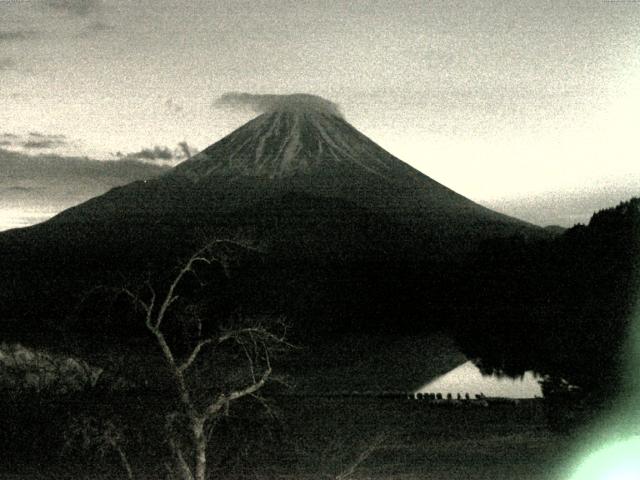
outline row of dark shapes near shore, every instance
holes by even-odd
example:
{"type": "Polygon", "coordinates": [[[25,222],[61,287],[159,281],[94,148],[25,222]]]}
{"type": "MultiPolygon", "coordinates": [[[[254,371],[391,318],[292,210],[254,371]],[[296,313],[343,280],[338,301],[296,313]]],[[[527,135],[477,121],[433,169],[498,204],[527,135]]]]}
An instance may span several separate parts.
{"type": "Polygon", "coordinates": [[[341,391],[337,392],[331,392],[310,394],[306,393],[281,394],[273,396],[276,398],[318,398],[331,400],[332,399],[348,399],[389,400],[413,403],[422,403],[436,405],[464,405],[486,407],[493,405],[517,405],[521,403],[527,403],[541,401],[541,397],[521,399],[517,398],[501,397],[489,397],[481,393],[472,395],[467,392],[465,394],[459,393],[455,394],[451,393],[422,393],[395,391],[376,392],[368,391],[363,392],[353,391],[341,391]]]}

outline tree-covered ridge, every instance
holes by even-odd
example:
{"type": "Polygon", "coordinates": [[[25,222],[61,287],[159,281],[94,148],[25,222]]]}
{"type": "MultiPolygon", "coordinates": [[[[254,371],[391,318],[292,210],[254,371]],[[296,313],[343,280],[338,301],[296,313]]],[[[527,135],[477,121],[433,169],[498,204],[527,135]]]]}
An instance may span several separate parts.
{"type": "Polygon", "coordinates": [[[626,341],[639,290],[640,238],[640,198],[634,198],[615,207],[595,212],[588,225],[576,225],[554,239],[528,243],[522,238],[486,242],[483,253],[472,261],[469,270],[476,280],[470,283],[480,289],[470,304],[477,307],[477,316],[466,325],[459,325],[458,337],[468,354],[478,358],[485,369],[516,375],[529,368],[550,376],[560,378],[580,387],[593,396],[603,398],[620,388],[626,341]]]}

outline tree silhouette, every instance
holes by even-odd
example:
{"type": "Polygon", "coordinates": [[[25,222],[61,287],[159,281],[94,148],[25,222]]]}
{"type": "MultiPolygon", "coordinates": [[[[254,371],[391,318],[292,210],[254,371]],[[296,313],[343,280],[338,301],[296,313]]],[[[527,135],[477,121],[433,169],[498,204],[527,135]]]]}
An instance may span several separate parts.
{"type": "Polygon", "coordinates": [[[204,286],[199,267],[219,265],[225,274],[229,275],[233,249],[251,249],[249,245],[229,240],[214,240],[197,251],[180,267],[165,288],[161,290],[149,279],[140,288],[121,287],[118,292],[128,298],[140,313],[146,329],[150,334],[165,365],[165,372],[177,398],[177,406],[166,415],[167,439],[173,455],[176,474],[184,480],[205,480],[207,468],[207,446],[217,419],[227,414],[232,404],[245,397],[261,398],[258,393],[273,377],[272,356],[293,347],[286,339],[287,327],[281,318],[237,318],[225,326],[213,326],[202,317],[196,305],[182,299],[186,284],[192,279],[204,286]],[[190,324],[189,334],[176,335],[176,331],[184,331],[186,321],[190,324]],[[180,316],[175,313],[181,308],[180,316]]]}

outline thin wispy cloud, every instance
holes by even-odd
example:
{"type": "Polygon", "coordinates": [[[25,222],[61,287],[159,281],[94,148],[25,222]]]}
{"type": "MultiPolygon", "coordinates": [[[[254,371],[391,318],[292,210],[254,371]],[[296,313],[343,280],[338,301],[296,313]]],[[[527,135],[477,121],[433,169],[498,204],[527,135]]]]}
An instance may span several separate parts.
{"type": "Polygon", "coordinates": [[[0,145],[1,147],[5,147],[14,146],[20,137],[14,134],[10,133],[0,133],[0,145]]]}
{"type": "Polygon", "coordinates": [[[149,163],[154,163],[162,165],[174,165],[190,157],[196,150],[185,141],[179,143],[176,147],[172,149],[166,146],[155,146],[151,148],[144,148],[136,152],[125,153],[118,152],[114,155],[121,160],[128,160],[149,163]]]}
{"type": "Polygon", "coordinates": [[[183,112],[184,111],[184,107],[173,99],[172,98],[168,98],[165,102],[164,104],[169,113],[174,114],[178,114],[183,112]]]}
{"type": "MultiPolygon", "coordinates": [[[[4,151],[5,155],[9,153],[22,155],[31,162],[36,158],[54,158],[58,162],[62,157],[67,160],[81,158],[69,153],[69,151],[77,151],[77,148],[69,150],[65,147],[77,147],[77,143],[69,139],[66,135],[45,133],[37,131],[31,131],[26,134],[20,135],[10,132],[0,132],[0,150],[4,151]],[[64,149],[55,153],[48,150],[64,149]]],[[[181,141],[174,147],[157,145],[131,152],[119,152],[111,154],[116,162],[121,165],[134,164],[148,164],[168,168],[192,156],[197,150],[185,141],[181,141]]],[[[92,162],[97,161],[106,166],[103,160],[86,159],[92,162]]]]}
{"type": "Polygon", "coordinates": [[[0,30],[0,43],[27,40],[38,37],[37,36],[41,33],[35,30],[0,30]]]}
{"type": "Polygon", "coordinates": [[[216,99],[213,103],[213,107],[243,108],[248,108],[258,113],[266,113],[278,110],[293,110],[303,108],[311,108],[331,115],[342,116],[339,106],[335,103],[319,96],[307,94],[289,94],[285,95],[273,94],[256,94],[244,92],[228,92],[216,99]]]}
{"type": "Polygon", "coordinates": [[[58,148],[69,145],[66,136],[58,134],[46,134],[38,132],[29,132],[27,139],[16,144],[23,148],[29,150],[35,149],[38,150],[58,148]]]}
{"type": "Polygon", "coordinates": [[[37,189],[20,186],[12,186],[10,187],[4,188],[3,192],[14,193],[28,193],[33,191],[37,189]]]}
{"type": "Polygon", "coordinates": [[[116,31],[116,26],[106,23],[102,21],[96,21],[87,25],[79,32],[77,36],[81,38],[93,38],[102,34],[105,34],[116,31]]]}
{"type": "Polygon", "coordinates": [[[137,152],[129,153],[125,155],[120,155],[128,159],[143,160],[172,160],[174,156],[173,152],[167,147],[154,146],[153,148],[144,148],[137,152]]]}
{"type": "MultiPolygon", "coordinates": [[[[63,140],[67,138],[66,135],[60,134],[47,134],[35,131],[32,131],[28,133],[29,137],[37,138],[41,139],[58,140],[63,140]]],[[[14,138],[17,137],[14,134],[14,138]]]]}
{"type": "Polygon", "coordinates": [[[29,140],[24,142],[20,144],[23,148],[28,149],[36,149],[40,150],[45,149],[52,149],[61,147],[66,145],[66,142],[58,140],[51,140],[45,139],[43,140],[29,140]]]}
{"type": "Polygon", "coordinates": [[[104,6],[103,2],[99,0],[46,0],[45,5],[49,8],[72,16],[85,17],[101,11],[104,6]]]}
{"type": "Polygon", "coordinates": [[[0,57],[0,71],[4,71],[13,70],[16,66],[17,65],[16,60],[12,57],[6,56],[4,57],[0,57]]]}

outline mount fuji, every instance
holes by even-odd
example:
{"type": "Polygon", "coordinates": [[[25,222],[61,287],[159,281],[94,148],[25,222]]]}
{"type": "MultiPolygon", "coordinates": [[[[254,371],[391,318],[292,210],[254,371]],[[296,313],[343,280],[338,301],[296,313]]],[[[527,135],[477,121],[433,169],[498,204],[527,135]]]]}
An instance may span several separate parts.
{"type": "MultiPolygon", "coordinates": [[[[477,242],[489,237],[540,233],[541,229],[511,217],[489,210],[454,192],[393,156],[350,125],[330,102],[310,95],[288,95],[272,108],[160,177],[116,188],[101,196],[69,209],[41,225],[3,236],[57,235],[56,231],[72,229],[76,236],[91,237],[97,229],[110,238],[142,241],[150,236],[158,241],[156,230],[161,229],[169,235],[172,228],[179,228],[181,237],[197,228],[211,234],[216,228],[253,229],[260,225],[263,242],[284,238],[295,243],[309,243],[319,223],[337,224],[354,234],[365,231],[374,236],[367,242],[370,246],[374,240],[384,241],[406,251],[407,243],[419,243],[421,252],[436,255],[455,255],[473,248],[477,242]],[[307,232],[295,229],[301,238],[291,238],[282,225],[309,227],[307,232]],[[387,230],[386,224],[394,225],[381,239],[377,234],[387,230]]],[[[336,251],[342,251],[341,242],[347,238],[331,234],[336,251]]]]}
{"type": "MultiPolygon", "coordinates": [[[[119,187],[61,213],[40,225],[0,233],[0,259],[5,273],[0,281],[0,315],[16,320],[9,329],[49,331],[45,324],[55,325],[70,315],[86,290],[94,285],[112,285],[144,273],[158,275],[176,266],[176,261],[192,253],[209,238],[235,238],[261,245],[262,259],[238,271],[227,290],[251,312],[281,312],[297,324],[320,333],[317,338],[324,342],[326,332],[377,335],[423,332],[428,324],[443,320],[456,280],[444,280],[452,264],[475,252],[485,240],[500,237],[544,237],[543,229],[486,208],[454,192],[393,156],[350,125],[331,103],[312,95],[281,96],[270,109],[161,176],[119,187]]],[[[123,325],[123,335],[128,335],[129,325],[123,325]]]]}

